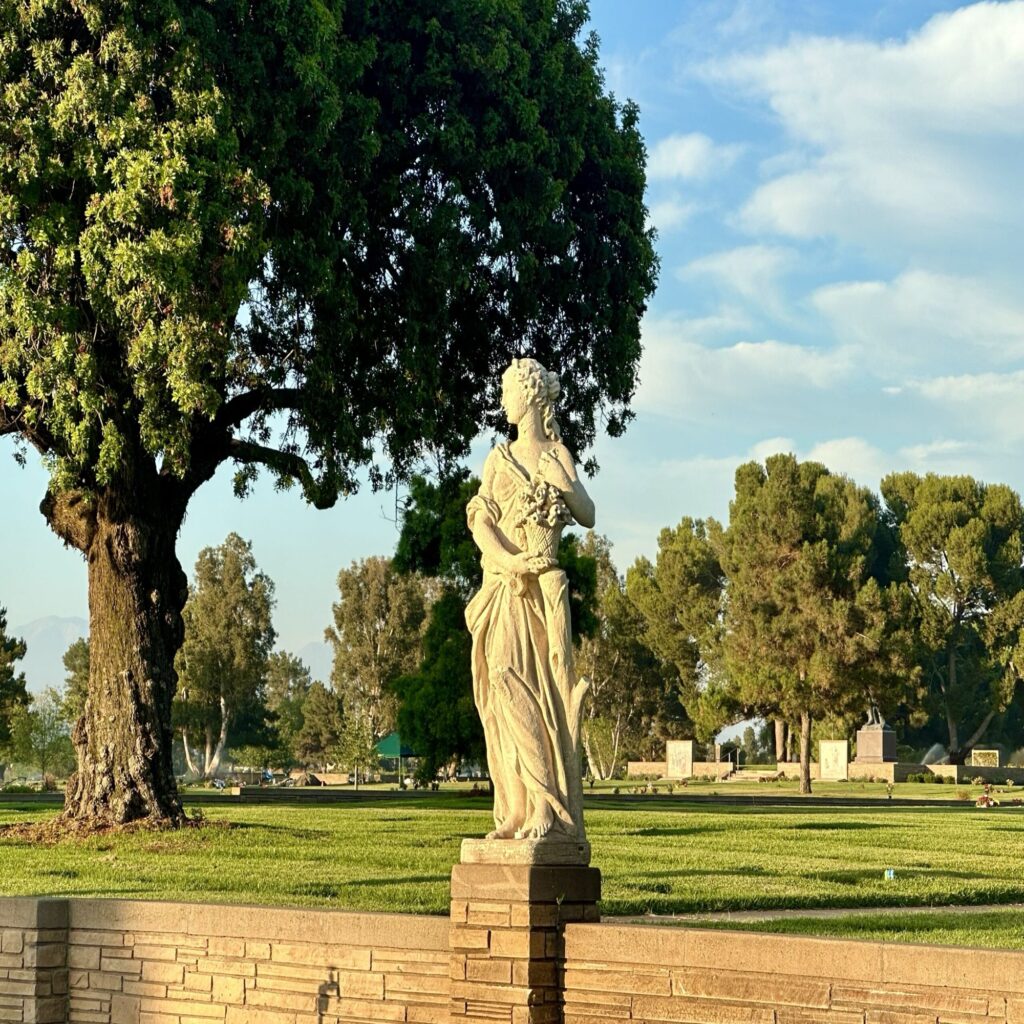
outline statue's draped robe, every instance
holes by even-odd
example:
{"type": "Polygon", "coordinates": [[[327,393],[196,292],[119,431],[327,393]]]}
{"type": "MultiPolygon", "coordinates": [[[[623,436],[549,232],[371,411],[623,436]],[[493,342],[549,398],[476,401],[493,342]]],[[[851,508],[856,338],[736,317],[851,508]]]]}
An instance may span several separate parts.
{"type": "MultiPolygon", "coordinates": [[[[505,825],[513,807],[523,810],[516,827],[529,820],[539,800],[548,802],[555,816],[554,833],[584,839],[579,744],[581,705],[586,684],[577,680],[572,649],[566,573],[556,568],[539,575],[508,573],[483,556],[483,586],[467,606],[466,617],[472,637],[472,667],[475,701],[484,726],[489,772],[495,788],[495,824],[505,825]]],[[[489,454],[480,490],[466,508],[471,530],[478,515],[488,515],[499,530],[523,551],[556,550],[563,525],[529,524],[530,538],[522,522],[529,477],[505,444],[489,454]]]]}

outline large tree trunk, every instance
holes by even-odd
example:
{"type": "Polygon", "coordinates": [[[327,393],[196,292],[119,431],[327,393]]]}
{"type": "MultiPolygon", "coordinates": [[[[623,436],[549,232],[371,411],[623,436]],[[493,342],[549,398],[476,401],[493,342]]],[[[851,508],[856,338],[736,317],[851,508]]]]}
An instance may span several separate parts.
{"type": "Polygon", "coordinates": [[[777,764],[787,763],[787,726],[785,721],[778,717],[774,722],[775,755],[777,764]]]}
{"type": "Polygon", "coordinates": [[[808,795],[812,792],[810,771],[811,737],[811,715],[805,711],[800,716],[800,794],[808,795]]]}
{"type": "Polygon", "coordinates": [[[185,759],[189,772],[198,778],[202,774],[196,765],[191,750],[187,730],[183,727],[181,731],[185,759]]]}
{"type": "Polygon", "coordinates": [[[182,610],[187,596],[187,581],[174,552],[180,518],[157,500],[149,502],[147,515],[138,512],[146,498],[129,489],[124,500],[105,492],[91,505],[80,499],[47,497],[41,508],[56,533],[85,553],[88,564],[90,627],[90,664],[89,695],[72,736],[79,764],[67,784],[64,819],[91,826],[118,825],[143,819],[178,826],[186,820],[175,784],[172,761],[171,705],[177,682],[173,662],[183,638],[182,610]]]}
{"type": "Polygon", "coordinates": [[[226,744],[229,722],[229,717],[225,700],[222,695],[220,699],[221,719],[221,724],[217,743],[212,755],[208,757],[205,769],[205,778],[214,778],[218,772],[226,744]]]}
{"type": "Polygon", "coordinates": [[[955,647],[951,642],[947,652],[947,682],[942,686],[949,739],[948,755],[950,764],[962,764],[964,760],[964,751],[960,749],[958,723],[953,713],[951,705],[957,679],[957,667],[955,647]]]}

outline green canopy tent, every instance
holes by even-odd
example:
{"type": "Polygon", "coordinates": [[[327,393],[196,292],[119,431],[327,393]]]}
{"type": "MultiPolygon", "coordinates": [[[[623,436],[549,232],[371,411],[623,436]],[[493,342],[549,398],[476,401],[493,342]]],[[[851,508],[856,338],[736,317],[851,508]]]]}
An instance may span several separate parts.
{"type": "Polygon", "coordinates": [[[375,748],[379,757],[398,761],[398,777],[401,784],[402,778],[402,760],[418,756],[412,749],[402,744],[399,733],[395,731],[385,736],[377,743],[375,748]]]}

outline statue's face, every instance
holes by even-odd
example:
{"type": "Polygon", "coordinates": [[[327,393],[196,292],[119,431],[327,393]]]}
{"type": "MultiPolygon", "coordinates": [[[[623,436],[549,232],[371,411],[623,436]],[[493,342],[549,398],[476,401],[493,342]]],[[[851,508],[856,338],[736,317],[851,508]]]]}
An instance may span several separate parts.
{"type": "Polygon", "coordinates": [[[526,414],[528,405],[524,389],[516,374],[511,368],[502,376],[502,405],[509,423],[518,424],[526,414]]]}

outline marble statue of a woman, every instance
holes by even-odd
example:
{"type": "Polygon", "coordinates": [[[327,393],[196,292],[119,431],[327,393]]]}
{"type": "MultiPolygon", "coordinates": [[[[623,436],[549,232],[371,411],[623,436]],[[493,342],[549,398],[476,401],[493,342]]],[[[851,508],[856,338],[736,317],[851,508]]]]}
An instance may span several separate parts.
{"type": "Polygon", "coordinates": [[[472,637],[473,694],[484,727],[489,772],[495,788],[495,828],[486,838],[490,840],[584,841],[579,741],[582,699],[588,683],[576,677],[572,648],[566,574],[557,567],[556,556],[563,527],[574,520],[588,529],[594,525],[594,505],[577,477],[571,454],[561,442],[553,407],[560,390],[558,378],[534,359],[516,359],[502,377],[502,403],[509,422],[517,426],[517,440],[494,447],[486,460],[480,489],[467,506],[468,524],[481,554],[483,585],[467,607],[466,618],[472,637]]]}

